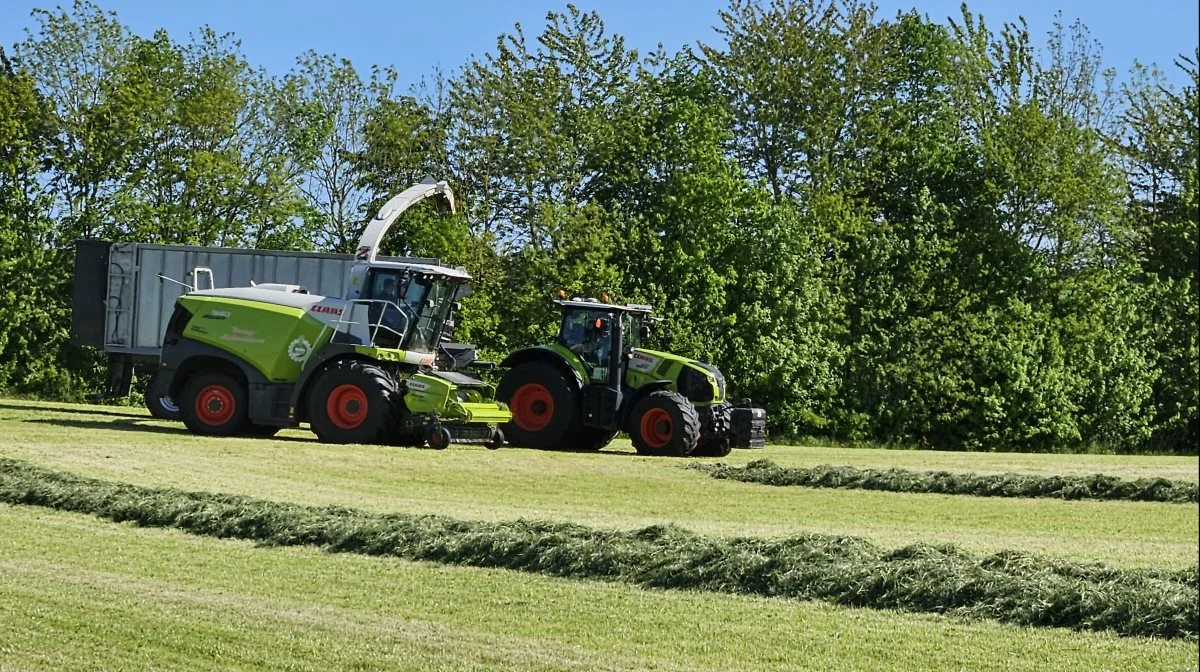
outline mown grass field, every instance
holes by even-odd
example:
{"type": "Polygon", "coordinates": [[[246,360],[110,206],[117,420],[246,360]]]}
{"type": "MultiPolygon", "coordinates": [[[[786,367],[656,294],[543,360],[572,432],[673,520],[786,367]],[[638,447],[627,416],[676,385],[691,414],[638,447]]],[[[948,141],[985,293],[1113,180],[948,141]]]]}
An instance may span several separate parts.
{"type": "MultiPolygon", "coordinates": [[[[850,608],[789,600],[664,591],[490,570],[331,554],[308,548],[256,548],[247,543],[198,538],[172,531],[141,529],[34,507],[0,508],[0,669],[179,668],[632,669],[1196,669],[1195,641],[1161,641],[850,608]]],[[[119,482],[238,494],[304,504],[336,504],[380,512],[435,513],[463,519],[503,520],[521,517],[621,528],[668,522],[709,534],[775,536],[809,531],[863,536],[886,548],[917,542],[950,543],[981,552],[1015,549],[1129,567],[1183,568],[1196,563],[1198,522],[1196,505],[1036,500],[783,488],[713,480],[672,460],[641,459],[629,451],[586,455],[456,447],[444,452],[364,446],[346,447],[317,445],[306,432],[289,432],[277,440],[196,438],[132,409],[0,400],[0,455],[59,470],[119,482]]],[[[789,447],[731,454],[729,463],[764,457],[786,465],[844,464],[972,472],[1081,473],[1196,479],[1196,458],[974,455],[789,447]]]]}

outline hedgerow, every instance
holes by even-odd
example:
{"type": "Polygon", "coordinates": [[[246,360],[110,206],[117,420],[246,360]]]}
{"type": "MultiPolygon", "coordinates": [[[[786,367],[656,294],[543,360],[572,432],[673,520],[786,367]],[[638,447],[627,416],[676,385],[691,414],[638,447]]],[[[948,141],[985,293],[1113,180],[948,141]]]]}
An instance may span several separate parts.
{"type": "Polygon", "coordinates": [[[1198,503],[1198,483],[1160,478],[1125,479],[1099,474],[1080,476],[1042,476],[1019,474],[977,474],[944,472],[922,472],[900,469],[863,469],[847,466],[821,465],[809,468],[782,467],[767,459],[750,461],[743,467],[720,464],[693,463],[684,466],[708,472],[714,478],[777,486],[798,486],[820,488],[864,489],[894,492],[947,494],[992,497],[1012,497],[1140,501],[1182,503],[1198,503]]]}
{"type": "Polygon", "coordinates": [[[571,578],[625,582],[648,588],[683,589],[830,601],[835,604],[992,619],[1023,625],[1112,631],[1122,635],[1197,638],[1197,568],[1181,571],[1129,570],[1007,552],[978,557],[952,546],[920,544],[888,551],[859,538],[810,534],[783,539],[709,538],[669,524],[628,531],[594,529],[574,524],[526,520],[506,522],[463,521],[435,515],[375,514],[339,507],[309,507],[229,495],[140,487],[54,472],[11,459],[0,459],[0,502],[50,507],[148,527],[173,528],[204,536],[253,540],[265,546],[310,545],[329,550],[480,567],[494,567],[571,578]]]}

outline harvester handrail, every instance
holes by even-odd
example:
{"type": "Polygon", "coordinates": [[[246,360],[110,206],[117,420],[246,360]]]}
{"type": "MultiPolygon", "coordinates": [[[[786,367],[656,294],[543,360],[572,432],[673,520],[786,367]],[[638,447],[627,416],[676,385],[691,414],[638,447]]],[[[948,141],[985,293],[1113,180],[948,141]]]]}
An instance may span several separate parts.
{"type": "MultiPolygon", "coordinates": [[[[402,344],[409,328],[411,321],[406,314],[406,310],[412,311],[407,305],[403,305],[391,300],[381,299],[355,299],[348,302],[354,304],[367,305],[369,314],[369,305],[374,304],[381,304],[382,308],[377,319],[372,323],[368,317],[367,325],[372,347],[376,342],[379,330],[383,329],[396,335],[398,344],[402,344]],[[395,307],[396,311],[404,320],[402,327],[398,330],[382,323],[389,306],[395,307]]],[[[344,324],[348,327],[360,324],[360,322],[345,319],[350,311],[343,310],[334,326],[339,331],[343,330],[339,328],[344,324]]],[[[343,333],[349,333],[348,329],[343,333]]]]}

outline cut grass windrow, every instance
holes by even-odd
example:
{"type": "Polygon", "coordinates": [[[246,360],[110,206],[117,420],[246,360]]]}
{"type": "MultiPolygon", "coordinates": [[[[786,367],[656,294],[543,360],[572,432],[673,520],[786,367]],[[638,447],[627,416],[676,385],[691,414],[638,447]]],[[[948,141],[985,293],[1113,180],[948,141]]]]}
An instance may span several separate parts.
{"type": "Polygon", "coordinates": [[[767,459],[753,460],[742,467],[723,464],[689,464],[684,466],[707,472],[713,478],[776,486],[796,486],[819,488],[861,489],[905,493],[921,493],[1000,497],[1047,498],[1071,500],[1113,500],[1197,504],[1200,484],[1159,478],[1124,479],[1100,474],[1085,476],[1040,476],[1020,474],[974,474],[939,471],[923,472],[900,469],[864,469],[848,466],[819,465],[811,468],[782,467],[767,459]]]}
{"type": "Polygon", "coordinates": [[[627,582],[649,588],[684,589],[831,601],[837,604],[992,619],[1023,625],[1113,631],[1122,635],[1196,639],[1198,630],[1197,571],[1124,570],[1008,552],[978,557],[951,546],[915,545],[888,552],[858,538],[810,534],[779,540],[706,538],[675,526],[654,526],[632,531],[599,530],[573,524],[522,520],[498,523],[465,521],[430,515],[374,514],[338,507],[308,507],[230,495],[147,488],[63,474],[11,459],[0,459],[0,501],[17,505],[37,505],[151,527],[174,528],[200,535],[251,540],[264,545],[313,545],[329,550],[471,566],[504,568],[570,578],[627,582]]]}

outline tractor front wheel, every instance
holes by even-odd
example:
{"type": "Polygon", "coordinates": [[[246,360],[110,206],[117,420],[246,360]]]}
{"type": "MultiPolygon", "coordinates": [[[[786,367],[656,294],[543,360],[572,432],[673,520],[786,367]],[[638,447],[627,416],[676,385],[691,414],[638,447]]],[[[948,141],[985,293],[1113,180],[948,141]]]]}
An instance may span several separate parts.
{"type": "Polygon", "coordinates": [[[643,455],[689,456],[696,447],[700,431],[699,417],[695,408],[687,399],[678,393],[662,390],[650,393],[635,405],[630,415],[628,432],[637,453],[643,455]]]}
{"type": "Polygon", "coordinates": [[[512,421],[503,425],[502,431],[509,443],[515,446],[548,449],[562,448],[570,429],[575,425],[579,406],[578,386],[561,371],[548,363],[535,361],[522,364],[506,373],[497,387],[496,399],[508,404],[513,416],[512,421]]]}
{"type": "Polygon", "coordinates": [[[308,396],[308,419],[312,429],[320,441],[327,443],[387,443],[392,434],[399,411],[400,398],[396,381],[388,372],[373,364],[356,360],[342,360],[334,363],[324,370],[314,382],[308,396]]]}
{"type": "Polygon", "coordinates": [[[190,378],[184,385],[181,393],[179,410],[184,423],[192,433],[225,436],[236,434],[241,431],[247,421],[247,394],[241,383],[230,375],[218,372],[200,374],[190,378]]]}

